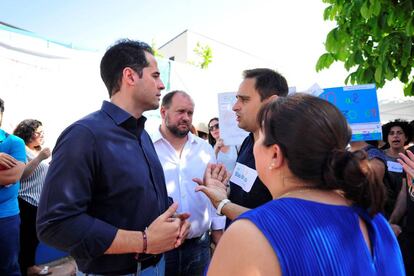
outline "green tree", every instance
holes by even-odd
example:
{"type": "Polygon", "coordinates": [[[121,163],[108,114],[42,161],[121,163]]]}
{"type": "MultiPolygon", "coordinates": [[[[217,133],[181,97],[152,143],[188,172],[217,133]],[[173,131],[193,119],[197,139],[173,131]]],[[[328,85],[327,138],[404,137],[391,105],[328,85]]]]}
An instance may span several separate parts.
{"type": "Polygon", "coordinates": [[[163,58],[163,56],[159,51],[158,47],[156,45],[155,39],[152,39],[151,46],[152,49],[154,53],[154,56],[157,57],[163,58]]]}
{"type": "Polygon", "coordinates": [[[328,33],[325,44],[326,53],[320,56],[316,65],[316,72],[328,67],[335,61],[343,62],[346,70],[351,73],[345,78],[345,83],[357,84],[374,83],[380,88],[384,86],[385,82],[397,78],[404,84],[404,95],[414,96],[414,77],[411,73],[414,63],[414,0],[321,0],[329,5],[324,11],[324,20],[336,21],[337,26],[328,33]]]}
{"type": "Polygon", "coordinates": [[[191,62],[189,62],[203,69],[207,69],[213,58],[212,51],[211,47],[208,45],[204,45],[204,46],[199,42],[197,42],[196,46],[193,51],[199,57],[201,61],[196,64],[197,63],[191,62]]]}

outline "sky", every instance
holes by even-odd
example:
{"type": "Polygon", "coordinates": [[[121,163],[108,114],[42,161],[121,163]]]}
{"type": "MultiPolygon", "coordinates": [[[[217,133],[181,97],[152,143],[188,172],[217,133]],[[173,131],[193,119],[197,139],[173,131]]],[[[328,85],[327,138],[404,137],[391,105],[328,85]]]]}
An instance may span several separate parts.
{"type": "Polygon", "coordinates": [[[225,1],[217,0],[202,1],[198,0],[162,0],[158,1],[126,0],[121,1],[97,0],[74,0],[66,1],[44,0],[1,0],[0,5],[0,20],[7,23],[33,32],[50,39],[74,45],[78,47],[92,49],[104,49],[115,40],[122,37],[138,39],[150,42],[154,39],[157,44],[161,45],[186,29],[191,29],[211,37],[241,48],[245,50],[263,54],[262,49],[268,50],[279,44],[294,40],[301,40],[306,43],[313,32],[321,46],[327,29],[322,19],[323,9],[326,5],[320,0],[293,0],[289,1],[271,0],[229,0],[225,1]],[[315,27],[311,33],[307,31],[315,27]]]}
{"type": "MultiPolygon", "coordinates": [[[[116,40],[122,38],[138,39],[150,43],[154,42],[159,47],[187,29],[228,45],[270,62],[281,73],[286,77],[290,86],[295,86],[298,91],[303,91],[317,82],[322,88],[343,86],[347,74],[341,63],[333,64],[330,69],[317,73],[314,67],[320,55],[324,53],[324,42],[329,31],[335,27],[335,22],[323,21],[323,11],[327,5],[320,0],[210,0],[206,1],[196,0],[160,0],[156,1],[130,0],[115,1],[105,0],[69,0],[65,1],[49,0],[0,0],[0,21],[32,32],[46,39],[72,45],[77,48],[102,52],[116,40]]],[[[378,95],[379,99],[402,95],[401,84],[392,84],[380,89],[378,95]]],[[[239,78],[233,80],[234,85],[229,91],[235,91],[240,83],[241,71],[236,73],[239,78]]],[[[48,87],[57,87],[62,84],[55,79],[55,83],[47,81],[48,87]]],[[[41,89],[43,83],[33,84],[26,82],[30,86],[37,86],[41,89]]],[[[223,73],[223,78],[233,79],[229,73],[223,73]]],[[[26,91],[28,97],[35,97],[30,91],[26,91]]],[[[62,94],[55,93],[48,97],[52,98],[62,94]]],[[[89,90],[98,90],[98,86],[93,86],[89,90]]],[[[70,93],[71,98],[76,98],[70,93]]],[[[95,98],[94,102],[99,103],[95,98]]]]}
{"type": "MultiPolygon", "coordinates": [[[[119,38],[128,38],[141,40],[159,47],[187,29],[191,30],[261,58],[272,61],[278,71],[287,77],[290,86],[294,86],[302,91],[317,83],[322,87],[342,86],[347,75],[341,63],[333,64],[330,69],[316,74],[315,65],[320,55],[324,54],[324,42],[327,34],[335,26],[335,22],[323,20],[323,12],[327,5],[320,0],[224,0],[164,0],[154,1],[132,0],[115,1],[105,0],[70,0],[66,1],[46,0],[0,0],[0,21],[29,31],[48,39],[71,45],[76,48],[103,51],[119,38]]],[[[381,94],[397,94],[394,88],[381,94]]]]}
{"type": "Polygon", "coordinates": [[[0,21],[32,32],[48,39],[71,45],[78,48],[103,51],[119,38],[128,38],[141,40],[159,47],[187,29],[201,34],[268,61],[275,64],[274,68],[286,76],[290,85],[306,89],[316,82],[321,83],[322,87],[342,85],[346,75],[341,65],[334,65],[331,70],[316,74],[315,65],[319,56],[324,53],[324,43],[327,33],[335,26],[334,22],[323,22],[323,11],[326,6],[321,0],[291,0],[287,1],[275,0],[211,0],[207,1],[195,0],[161,0],[157,1],[127,0],[120,1],[100,0],[72,0],[66,1],[44,0],[1,0],[0,5],[0,21]]]}
{"type": "MultiPolygon", "coordinates": [[[[274,64],[272,68],[277,70],[287,78],[290,86],[294,86],[300,91],[304,91],[317,82],[322,88],[342,86],[347,75],[342,63],[335,63],[327,70],[315,72],[315,65],[320,55],[325,52],[324,42],[329,31],[336,26],[335,22],[323,20],[323,12],[327,5],[320,0],[210,0],[206,1],[196,0],[160,0],[156,1],[128,0],[119,1],[111,0],[70,0],[66,1],[46,0],[0,0],[0,21],[30,31],[47,39],[71,45],[77,48],[99,51],[103,51],[119,38],[138,39],[159,47],[187,29],[193,31],[251,54],[274,64]]],[[[402,93],[401,85],[394,82],[379,91],[379,99],[393,97],[401,97],[402,93]]]]}

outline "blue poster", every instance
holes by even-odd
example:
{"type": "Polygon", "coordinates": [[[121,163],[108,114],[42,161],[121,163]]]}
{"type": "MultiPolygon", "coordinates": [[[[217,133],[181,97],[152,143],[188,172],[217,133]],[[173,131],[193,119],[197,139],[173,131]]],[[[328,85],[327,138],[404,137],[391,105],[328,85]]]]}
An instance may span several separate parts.
{"type": "Polygon", "coordinates": [[[377,96],[375,84],[370,84],[366,85],[339,87],[322,89],[324,90],[318,96],[334,104],[345,116],[352,130],[352,141],[382,140],[382,131],[377,96]]]}

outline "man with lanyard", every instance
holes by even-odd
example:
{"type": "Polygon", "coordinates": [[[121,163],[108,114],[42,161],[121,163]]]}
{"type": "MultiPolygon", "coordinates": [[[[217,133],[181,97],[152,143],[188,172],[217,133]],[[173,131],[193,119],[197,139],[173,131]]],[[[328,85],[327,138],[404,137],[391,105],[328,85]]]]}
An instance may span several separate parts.
{"type": "MultiPolygon", "coordinates": [[[[20,222],[18,200],[19,181],[24,170],[26,160],[25,145],[22,139],[13,135],[8,134],[4,130],[0,129],[0,248],[0,275],[7,275],[12,276],[21,275],[18,261],[20,245],[19,239],[20,231],[20,222]]],[[[1,126],[4,109],[4,101],[0,98],[0,128],[1,126]]]]}
{"type": "Polygon", "coordinates": [[[162,168],[150,138],[144,127],[146,118],[141,114],[145,111],[158,108],[161,92],[164,87],[153,51],[146,43],[128,40],[121,40],[107,50],[101,61],[101,76],[109,92],[110,102],[104,101],[101,109],[72,124],[61,134],[53,151],[53,157],[45,182],[39,205],[37,223],[38,235],[43,242],[68,252],[74,257],[80,270],[76,275],[164,275],[163,253],[179,246],[185,238],[189,229],[188,214],[174,214],[178,206],[175,202],[170,207],[162,168]]]}

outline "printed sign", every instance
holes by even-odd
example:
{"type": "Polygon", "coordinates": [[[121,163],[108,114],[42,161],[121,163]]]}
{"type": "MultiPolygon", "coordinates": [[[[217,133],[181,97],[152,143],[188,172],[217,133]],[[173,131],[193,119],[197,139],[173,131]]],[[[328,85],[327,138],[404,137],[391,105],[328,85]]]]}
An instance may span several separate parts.
{"type": "Polygon", "coordinates": [[[236,92],[228,92],[224,93],[218,93],[219,114],[220,138],[224,140],[224,145],[241,145],[243,141],[248,134],[246,131],[238,127],[236,119],[236,115],[232,108],[236,100],[236,92]]]}
{"type": "Polygon", "coordinates": [[[328,88],[321,90],[315,90],[313,94],[330,102],[336,106],[345,116],[352,130],[352,137],[351,141],[382,140],[382,131],[376,89],[375,84],[370,84],[366,85],[362,85],[330,88],[328,88]]]}

